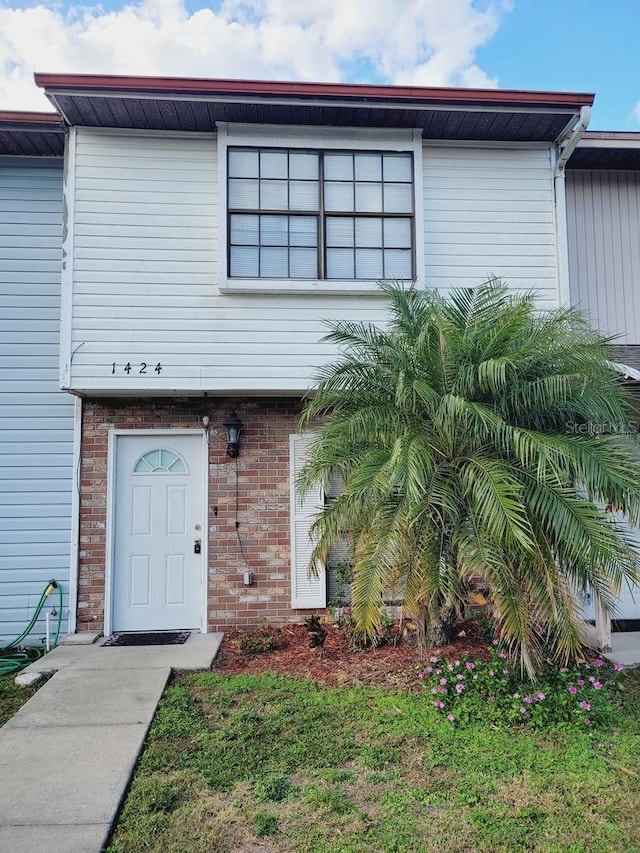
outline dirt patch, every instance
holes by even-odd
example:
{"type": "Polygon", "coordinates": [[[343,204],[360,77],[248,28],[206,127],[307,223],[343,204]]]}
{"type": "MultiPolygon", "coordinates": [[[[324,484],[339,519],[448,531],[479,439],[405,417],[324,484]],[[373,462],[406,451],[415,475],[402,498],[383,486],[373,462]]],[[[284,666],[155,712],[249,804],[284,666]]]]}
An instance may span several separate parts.
{"type": "MultiPolygon", "coordinates": [[[[252,631],[233,629],[226,632],[221,649],[214,664],[213,671],[228,674],[256,674],[267,671],[297,677],[309,678],[328,686],[361,685],[407,690],[417,690],[421,688],[417,674],[432,651],[421,653],[416,644],[395,636],[392,642],[373,649],[353,650],[344,627],[337,625],[327,625],[327,634],[323,648],[310,648],[310,635],[304,625],[293,624],[269,629],[275,639],[275,649],[261,654],[249,654],[241,650],[241,639],[252,631]]],[[[454,643],[439,651],[448,658],[455,659],[465,656],[483,659],[487,657],[487,642],[478,638],[475,623],[465,622],[458,625],[458,636],[454,643]]]]}

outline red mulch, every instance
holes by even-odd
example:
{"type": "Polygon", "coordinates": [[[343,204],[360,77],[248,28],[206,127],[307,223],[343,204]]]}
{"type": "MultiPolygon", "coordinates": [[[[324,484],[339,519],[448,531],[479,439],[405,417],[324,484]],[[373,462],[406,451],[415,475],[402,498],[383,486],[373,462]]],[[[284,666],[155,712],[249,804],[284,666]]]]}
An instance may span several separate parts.
{"type": "MultiPolygon", "coordinates": [[[[309,648],[309,634],[304,625],[290,624],[279,628],[271,627],[267,631],[275,637],[275,650],[258,654],[247,654],[239,647],[242,635],[253,633],[251,629],[233,629],[225,633],[221,649],[212,670],[226,674],[256,674],[267,671],[282,675],[310,678],[328,686],[362,685],[407,690],[419,689],[418,673],[431,652],[421,653],[414,643],[397,638],[395,644],[384,645],[374,649],[351,650],[344,628],[337,625],[327,625],[327,634],[323,649],[309,648]]],[[[458,625],[458,637],[452,644],[439,651],[447,658],[456,659],[465,656],[485,658],[487,654],[487,642],[476,637],[473,623],[469,621],[458,625]]]]}

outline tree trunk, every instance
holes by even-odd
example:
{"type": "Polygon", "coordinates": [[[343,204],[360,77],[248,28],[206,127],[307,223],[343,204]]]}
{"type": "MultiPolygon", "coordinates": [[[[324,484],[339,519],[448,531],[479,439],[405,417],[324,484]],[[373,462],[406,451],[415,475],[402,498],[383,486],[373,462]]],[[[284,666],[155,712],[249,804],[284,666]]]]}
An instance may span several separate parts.
{"type": "Polygon", "coordinates": [[[434,613],[429,613],[426,609],[422,609],[420,615],[416,620],[418,645],[422,649],[427,648],[431,649],[440,648],[449,644],[454,638],[455,634],[456,612],[454,607],[444,605],[434,613]]]}

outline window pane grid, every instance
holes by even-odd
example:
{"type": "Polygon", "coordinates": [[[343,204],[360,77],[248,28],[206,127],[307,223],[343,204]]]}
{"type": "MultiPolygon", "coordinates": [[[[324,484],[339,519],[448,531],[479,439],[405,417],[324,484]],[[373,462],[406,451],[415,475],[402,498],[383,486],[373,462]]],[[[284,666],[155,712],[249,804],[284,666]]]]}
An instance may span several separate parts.
{"type": "Polygon", "coordinates": [[[229,277],[258,278],[309,278],[374,280],[381,278],[413,278],[413,223],[414,201],[413,158],[409,152],[348,152],[230,148],[228,156],[229,277]]]}
{"type": "Polygon", "coordinates": [[[243,214],[230,214],[230,273],[232,277],[305,278],[314,279],[318,277],[317,262],[318,250],[317,217],[263,214],[252,216],[243,214]]]}

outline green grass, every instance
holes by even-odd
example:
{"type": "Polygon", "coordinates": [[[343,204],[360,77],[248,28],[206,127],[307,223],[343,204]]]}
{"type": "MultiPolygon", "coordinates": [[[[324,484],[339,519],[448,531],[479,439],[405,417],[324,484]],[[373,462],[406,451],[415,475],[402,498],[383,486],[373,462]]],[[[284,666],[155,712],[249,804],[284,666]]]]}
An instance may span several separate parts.
{"type": "Polygon", "coordinates": [[[38,685],[33,687],[21,687],[15,684],[14,678],[17,673],[0,676],[0,726],[9,720],[20,708],[39,688],[43,682],[38,683],[38,685]]]}
{"type": "Polygon", "coordinates": [[[625,698],[612,729],[600,732],[568,727],[539,731],[496,729],[471,725],[460,729],[438,722],[429,696],[368,689],[330,689],[305,681],[271,675],[227,677],[209,674],[181,675],[166,689],[109,848],[110,853],[270,850],[348,853],[352,851],[569,851],[583,853],[640,850],[639,812],[640,736],[636,717],[640,696],[640,672],[627,679],[625,698]]]}

